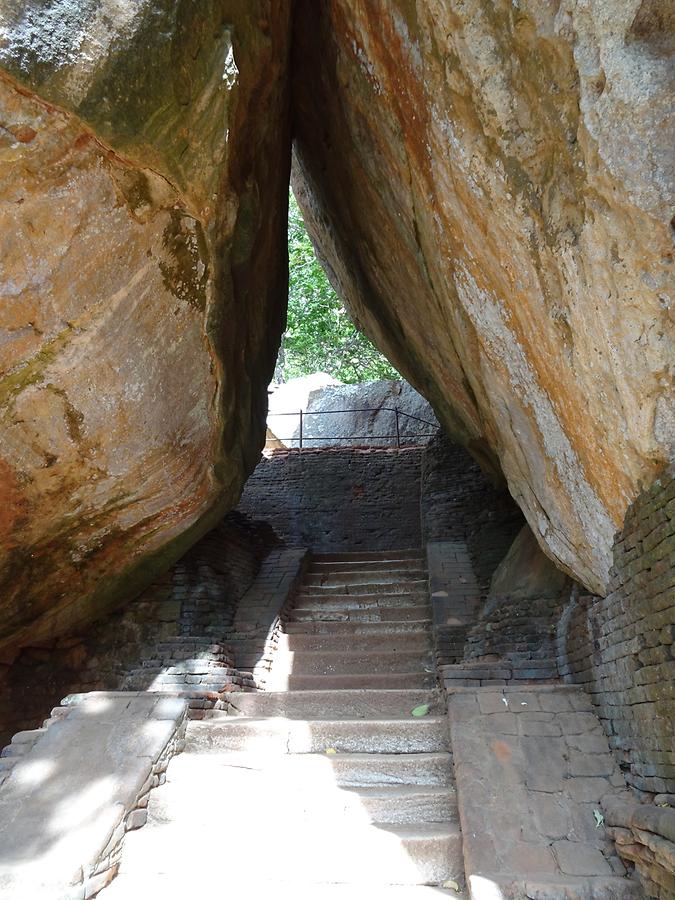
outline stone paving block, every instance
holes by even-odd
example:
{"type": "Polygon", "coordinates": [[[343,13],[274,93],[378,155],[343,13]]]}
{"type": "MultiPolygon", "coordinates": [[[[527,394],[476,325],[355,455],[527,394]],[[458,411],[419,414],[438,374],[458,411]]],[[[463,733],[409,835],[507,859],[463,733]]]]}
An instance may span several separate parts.
{"type": "Polygon", "coordinates": [[[607,833],[604,825],[598,826],[594,813],[600,806],[598,802],[585,802],[576,804],[571,807],[572,823],[572,839],[600,849],[607,846],[607,833]]]}
{"type": "Polygon", "coordinates": [[[553,848],[560,870],[566,875],[613,875],[612,869],[603,855],[600,851],[583,843],[561,840],[553,843],[553,848]]]}
{"type": "Polygon", "coordinates": [[[572,828],[572,817],[568,802],[562,796],[544,793],[533,792],[531,798],[531,808],[536,826],[540,834],[550,838],[559,839],[566,838],[572,828]]]}
{"type": "Polygon", "coordinates": [[[518,735],[518,718],[511,712],[497,712],[492,714],[490,721],[491,726],[494,728],[495,732],[501,734],[514,735],[518,735]]]}
{"type": "Polygon", "coordinates": [[[506,872],[518,872],[554,874],[559,870],[551,848],[544,843],[515,842],[501,847],[497,846],[497,852],[501,865],[502,870],[506,872]]]}
{"type": "Polygon", "coordinates": [[[559,713],[558,720],[564,734],[569,735],[573,735],[589,733],[594,733],[602,734],[602,727],[594,713],[581,711],[570,713],[559,713]]]}
{"type": "Polygon", "coordinates": [[[546,694],[542,693],[539,697],[541,708],[544,711],[557,713],[571,711],[573,708],[571,700],[569,695],[565,693],[558,694],[554,693],[546,694]]]}
{"type": "Polygon", "coordinates": [[[564,752],[564,743],[558,738],[550,736],[533,736],[524,737],[523,749],[526,763],[525,781],[529,790],[538,791],[543,791],[548,793],[562,791],[567,773],[567,764],[564,752]]]}
{"type": "Polygon", "coordinates": [[[527,712],[541,711],[541,707],[539,701],[539,697],[533,692],[514,691],[506,694],[509,710],[516,713],[527,712]]]}
{"type": "MultiPolygon", "coordinates": [[[[610,776],[615,770],[616,764],[606,748],[604,753],[598,753],[590,754],[575,750],[571,750],[569,754],[569,771],[572,776],[610,776]]],[[[605,748],[607,744],[605,740],[605,748]]]]}
{"type": "Polygon", "coordinates": [[[561,728],[557,722],[553,721],[543,721],[529,717],[521,716],[519,718],[520,733],[526,736],[551,736],[558,737],[562,735],[561,728]]]}
{"type": "Polygon", "coordinates": [[[537,878],[528,879],[523,888],[523,895],[529,900],[644,900],[644,895],[640,885],[633,881],[622,878],[603,876],[596,876],[592,878],[581,876],[569,876],[561,875],[551,879],[537,878]]]}
{"type": "Polygon", "coordinates": [[[607,738],[604,734],[596,733],[588,733],[576,735],[565,735],[566,742],[570,748],[585,754],[606,754],[608,745],[607,738]]]}
{"type": "Polygon", "coordinates": [[[494,693],[478,693],[477,698],[480,711],[483,715],[494,713],[503,713],[507,707],[503,696],[496,692],[494,693]]]}
{"type": "Polygon", "coordinates": [[[608,779],[603,777],[582,777],[578,776],[569,780],[566,786],[566,791],[572,800],[576,802],[597,802],[606,794],[611,791],[612,787],[608,779]]]}

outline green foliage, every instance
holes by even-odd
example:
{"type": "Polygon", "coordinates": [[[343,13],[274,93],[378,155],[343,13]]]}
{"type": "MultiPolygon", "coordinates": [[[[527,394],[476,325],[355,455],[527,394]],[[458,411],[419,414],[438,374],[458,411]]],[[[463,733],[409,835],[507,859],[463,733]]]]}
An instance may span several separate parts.
{"type": "Polygon", "coordinates": [[[401,378],[397,372],[364,335],[356,329],[329,282],[317,258],[292,191],[289,195],[289,220],[288,235],[289,257],[289,297],[287,327],[282,342],[276,376],[279,381],[323,371],[345,383],[357,383],[370,380],[401,378]]]}

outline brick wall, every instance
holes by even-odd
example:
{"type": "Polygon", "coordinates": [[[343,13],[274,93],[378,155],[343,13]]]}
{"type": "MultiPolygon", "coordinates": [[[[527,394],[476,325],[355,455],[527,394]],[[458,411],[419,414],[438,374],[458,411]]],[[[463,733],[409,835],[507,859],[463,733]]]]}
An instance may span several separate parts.
{"type": "Polygon", "coordinates": [[[582,594],[572,600],[564,611],[559,627],[559,668],[567,680],[582,685],[590,693],[629,782],[638,789],[649,792],[675,794],[675,579],[675,471],[671,468],[635,501],[626,515],[623,530],[616,540],[610,590],[605,599],[582,594]]]}
{"type": "Polygon", "coordinates": [[[183,637],[183,645],[210,640],[217,644],[231,625],[237,604],[256,576],[262,560],[277,541],[272,529],[263,523],[250,521],[238,513],[230,513],[162,577],[120,611],[97,622],[84,633],[62,637],[50,645],[24,648],[11,665],[0,665],[0,748],[15,732],[35,727],[66,694],[127,687],[132,676],[134,689],[144,689],[156,676],[155,667],[147,664],[159,658],[159,668],[171,642],[183,637]]]}
{"type": "Polygon", "coordinates": [[[420,526],[420,496],[421,448],[396,450],[374,449],[319,450],[280,452],[262,460],[248,481],[238,508],[244,514],[270,523],[278,535],[291,547],[303,546],[317,551],[340,550],[382,550],[420,546],[422,542],[420,526]]]}

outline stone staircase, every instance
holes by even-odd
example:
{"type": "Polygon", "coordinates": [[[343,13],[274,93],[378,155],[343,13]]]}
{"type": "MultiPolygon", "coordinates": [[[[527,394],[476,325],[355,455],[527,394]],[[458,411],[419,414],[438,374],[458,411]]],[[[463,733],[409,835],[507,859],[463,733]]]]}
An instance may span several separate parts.
{"type": "Polygon", "coordinates": [[[402,899],[462,896],[463,863],[445,705],[435,675],[425,561],[419,550],[314,556],[277,646],[264,692],[228,694],[229,709],[188,725],[185,752],[172,761],[165,784],[150,796],[147,826],[127,837],[118,877],[102,895],[106,900],[195,895],[216,896],[238,890],[242,897],[259,898],[272,889],[276,897],[402,899]],[[429,706],[424,716],[412,717],[413,708],[429,706]]]}

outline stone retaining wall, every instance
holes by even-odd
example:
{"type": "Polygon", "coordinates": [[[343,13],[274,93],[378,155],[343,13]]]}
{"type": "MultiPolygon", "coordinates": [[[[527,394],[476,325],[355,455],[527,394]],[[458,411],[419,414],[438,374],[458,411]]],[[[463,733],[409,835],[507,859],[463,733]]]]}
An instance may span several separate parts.
{"type": "Polygon", "coordinates": [[[671,900],[675,895],[675,810],[664,803],[659,805],[637,804],[614,798],[608,798],[602,802],[607,830],[614,840],[619,854],[624,860],[633,865],[647,897],[657,900],[671,900]]]}
{"type": "Polygon", "coordinates": [[[671,468],[629,507],[622,532],[616,540],[610,591],[605,598],[582,594],[571,601],[563,614],[559,628],[559,667],[566,680],[582,685],[590,694],[630,784],[639,790],[656,794],[675,794],[675,573],[675,477],[671,468]]]}
{"type": "Polygon", "coordinates": [[[200,541],[165,575],[120,611],[102,619],[84,633],[66,636],[49,645],[24,648],[15,659],[0,666],[0,747],[8,741],[13,733],[33,728],[64,695],[122,688],[140,690],[150,687],[160,674],[175,682],[174,689],[196,687],[207,673],[189,669],[190,661],[198,657],[201,665],[209,654],[221,680],[238,680],[238,674],[222,669],[229,664],[222,656],[221,640],[231,625],[237,604],[253,581],[264,558],[277,541],[272,529],[263,523],[250,521],[238,513],[231,513],[211,532],[200,541]]]}
{"type": "Polygon", "coordinates": [[[247,483],[238,508],[246,515],[269,522],[280,537],[291,547],[307,547],[317,552],[333,550],[384,550],[421,546],[420,503],[421,448],[399,450],[371,449],[279,451],[261,461],[247,483]]]}

